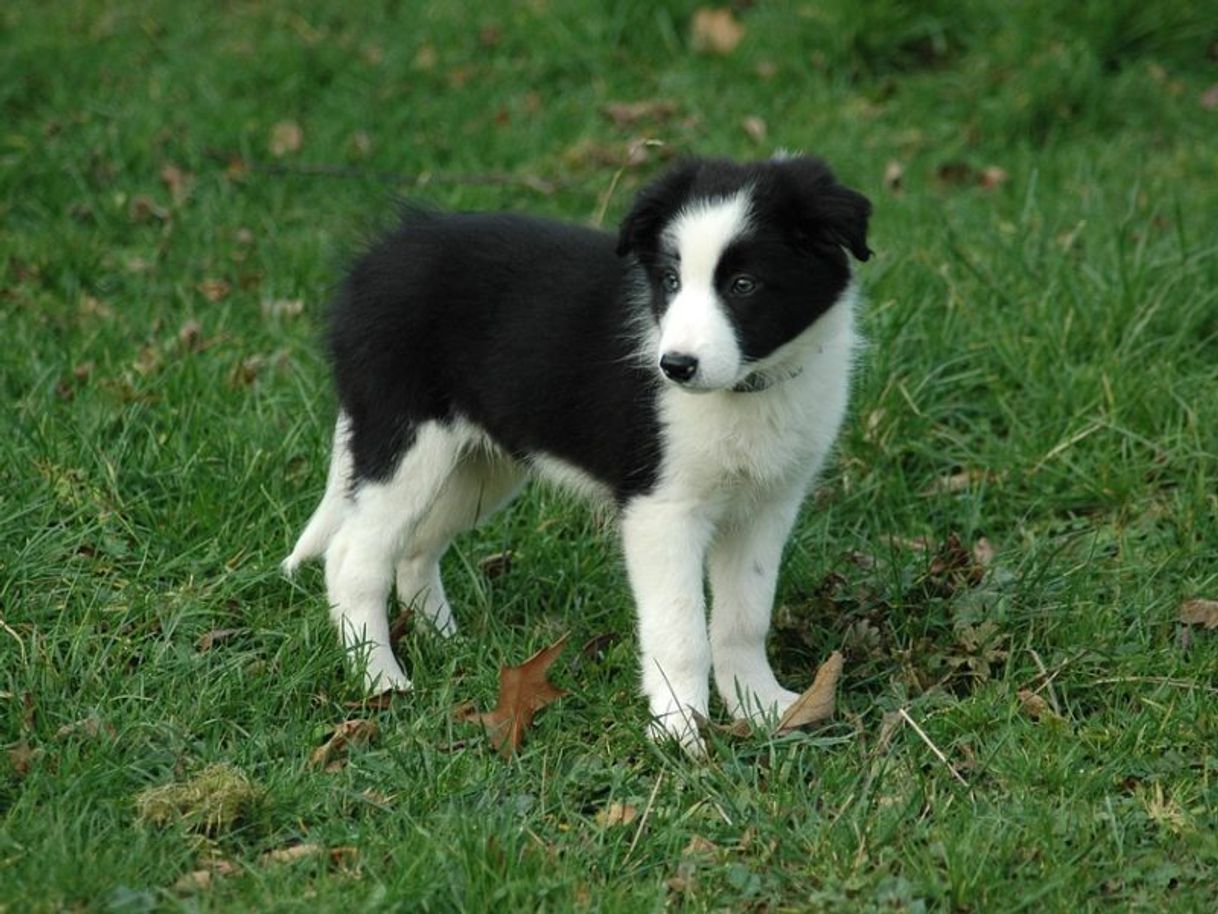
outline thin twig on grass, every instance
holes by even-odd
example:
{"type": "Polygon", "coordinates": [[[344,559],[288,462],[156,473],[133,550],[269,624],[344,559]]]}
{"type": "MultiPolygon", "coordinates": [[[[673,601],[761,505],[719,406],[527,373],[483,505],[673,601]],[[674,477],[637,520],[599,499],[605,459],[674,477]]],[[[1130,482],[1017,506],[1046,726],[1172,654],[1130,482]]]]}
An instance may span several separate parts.
{"type": "Polygon", "coordinates": [[[646,824],[665,774],[661,771],[658,775],[639,822],[624,859],[623,864],[630,859],[641,836],[642,831],[646,824]]]}
{"type": "Polygon", "coordinates": [[[898,713],[914,730],[935,755],[949,770],[955,779],[967,788],[969,784],[951,763],[945,755],[933,742],[922,729],[902,707],[898,713]]]}

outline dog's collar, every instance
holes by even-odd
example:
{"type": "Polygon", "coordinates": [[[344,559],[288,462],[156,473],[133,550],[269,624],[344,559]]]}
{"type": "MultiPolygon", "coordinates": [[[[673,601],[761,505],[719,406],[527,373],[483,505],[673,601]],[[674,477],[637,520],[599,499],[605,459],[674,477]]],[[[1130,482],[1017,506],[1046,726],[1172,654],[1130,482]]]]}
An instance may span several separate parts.
{"type": "Polygon", "coordinates": [[[794,370],[778,374],[770,374],[763,371],[752,372],[730,390],[736,393],[753,393],[766,391],[778,384],[792,379],[802,374],[803,368],[801,365],[794,370]]]}

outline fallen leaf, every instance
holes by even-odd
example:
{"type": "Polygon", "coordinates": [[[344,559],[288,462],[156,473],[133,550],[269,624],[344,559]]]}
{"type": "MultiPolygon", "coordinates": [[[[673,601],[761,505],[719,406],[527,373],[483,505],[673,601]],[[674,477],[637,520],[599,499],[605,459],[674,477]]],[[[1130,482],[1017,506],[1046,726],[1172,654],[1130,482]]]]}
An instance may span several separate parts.
{"type": "Polygon", "coordinates": [[[195,319],[190,319],[183,324],[178,333],[178,342],[182,349],[188,352],[198,352],[202,347],[203,333],[201,323],[195,319]]]}
{"type": "Polygon", "coordinates": [[[1218,110],[1218,83],[1215,83],[1202,93],[1199,99],[1199,103],[1202,108],[1206,110],[1213,111],[1218,110]]]}
{"type": "Polygon", "coordinates": [[[129,202],[127,209],[130,220],[135,223],[163,222],[169,220],[169,211],[147,195],[140,194],[132,197],[129,202]]]}
{"type": "Polygon", "coordinates": [[[718,845],[706,838],[696,834],[694,834],[682,851],[682,856],[688,856],[707,855],[716,853],[719,849],[718,845]]]}
{"type": "Polygon", "coordinates": [[[843,669],[843,655],[835,650],[826,661],[818,668],[813,683],[782,716],[773,732],[780,734],[829,719],[834,714],[836,688],[843,669]]]}
{"type": "Polygon", "coordinates": [[[95,713],[82,719],[60,726],[55,734],[55,739],[62,739],[72,736],[80,735],[89,738],[95,738],[104,733],[109,736],[113,737],[116,731],[113,725],[105,721],[95,713]]]}
{"type": "Polygon", "coordinates": [[[1009,178],[1009,173],[1004,169],[999,166],[992,165],[982,169],[978,178],[978,184],[984,189],[993,189],[1005,183],[1009,178]]]}
{"type": "Polygon", "coordinates": [[[883,185],[889,190],[893,192],[897,192],[901,190],[903,184],[904,172],[904,166],[899,160],[889,160],[886,165],[883,175],[883,185]]]}
{"type": "Polygon", "coordinates": [[[986,537],[980,537],[974,545],[972,551],[973,558],[976,563],[983,567],[990,565],[993,561],[996,555],[996,550],[986,537]]]}
{"type": "Polygon", "coordinates": [[[268,145],[269,152],[277,158],[281,158],[300,149],[303,143],[303,130],[295,121],[285,120],[276,123],[271,129],[268,145]]]}
{"type": "Polygon", "coordinates": [[[746,134],[756,143],[760,144],[765,142],[768,130],[766,123],[762,118],[754,115],[750,115],[745,117],[742,121],[741,125],[746,134]]]}
{"type": "Polygon", "coordinates": [[[702,7],[694,13],[691,26],[692,45],[695,51],[725,55],[731,53],[744,37],[745,29],[730,8],[718,8],[702,7]]]}
{"type": "Polygon", "coordinates": [[[966,491],[978,484],[992,479],[993,475],[990,471],[974,468],[970,468],[939,477],[929,486],[920,493],[924,495],[951,494],[966,491]]]}
{"type": "Polygon", "coordinates": [[[173,164],[167,164],[161,168],[160,177],[162,181],[170,191],[175,203],[180,204],[186,200],[195,176],[173,164]]]}
{"type": "Polygon", "coordinates": [[[315,749],[311,754],[308,763],[310,767],[334,771],[333,765],[341,766],[346,751],[350,746],[369,743],[379,737],[379,726],[375,720],[359,718],[345,721],[339,724],[325,743],[315,749]]]}
{"type": "Polygon", "coordinates": [[[478,563],[479,568],[483,575],[489,579],[495,579],[508,573],[511,569],[513,556],[512,549],[484,556],[478,563]]]}
{"type": "Polygon", "coordinates": [[[1197,625],[1209,629],[1218,629],[1218,600],[1202,599],[1190,599],[1181,604],[1178,611],[1178,621],[1187,625],[1197,625]]]}
{"type": "Polygon", "coordinates": [[[548,681],[546,673],[566,645],[566,634],[555,643],[538,651],[519,666],[503,666],[500,670],[500,686],[497,706],[491,711],[476,715],[487,731],[491,743],[507,758],[523,743],[525,731],[531,726],[535,713],[567,693],[548,681]]]}
{"type": "Polygon", "coordinates": [[[631,128],[642,122],[664,122],[674,116],[679,109],[675,101],[664,99],[654,99],[631,102],[612,102],[605,105],[603,111],[618,128],[631,128]]]}
{"type": "Polygon", "coordinates": [[[10,766],[17,775],[22,776],[28,773],[33,763],[42,753],[42,749],[32,748],[27,741],[23,739],[7,751],[10,766]]]}
{"type": "Polygon", "coordinates": [[[638,809],[632,805],[613,801],[596,813],[595,820],[597,825],[604,828],[621,825],[627,825],[636,820],[638,816],[638,809]]]}
{"type": "Polygon", "coordinates": [[[203,634],[196,642],[196,650],[201,653],[209,651],[218,644],[230,639],[234,636],[245,631],[245,629],[239,628],[228,628],[226,629],[214,629],[203,634]]]}
{"type": "Polygon", "coordinates": [[[174,882],[173,889],[180,892],[186,892],[203,890],[209,888],[215,878],[231,875],[237,871],[238,867],[230,861],[221,859],[210,863],[207,867],[198,869],[184,875],[174,882]]]}
{"type": "Polygon", "coordinates": [[[1060,719],[1045,699],[1031,690],[1021,689],[1017,694],[1023,712],[1034,720],[1043,720],[1060,719]]]}
{"type": "Polygon", "coordinates": [[[221,301],[228,296],[231,291],[231,285],[227,280],[220,278],[210,278],[200,281],[196,286],[197,291],[211,302],[215,303],[221,301]]]}
{"type": "Polygon", "coordinates": [[[291,863],[299,860],[319,856],[327,850],[321,845],[313,843],[302,843],[286,847],[273,849],[262,854],[259,859],[261,865],[291,863]]]}

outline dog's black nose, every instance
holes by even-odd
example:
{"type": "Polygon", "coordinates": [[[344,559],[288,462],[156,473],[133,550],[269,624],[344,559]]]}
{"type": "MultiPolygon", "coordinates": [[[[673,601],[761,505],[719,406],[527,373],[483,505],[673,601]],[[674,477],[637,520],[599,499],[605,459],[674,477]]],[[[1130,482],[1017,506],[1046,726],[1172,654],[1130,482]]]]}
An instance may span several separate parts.
{"type": "Polygon", "coordinates": [[[698,361],[696,357],[680,353],[664,353],[660,360],[660,368],[665,375],[672,380],[683,383],[690,380],[696,372],[698,367],[698,361]]]}

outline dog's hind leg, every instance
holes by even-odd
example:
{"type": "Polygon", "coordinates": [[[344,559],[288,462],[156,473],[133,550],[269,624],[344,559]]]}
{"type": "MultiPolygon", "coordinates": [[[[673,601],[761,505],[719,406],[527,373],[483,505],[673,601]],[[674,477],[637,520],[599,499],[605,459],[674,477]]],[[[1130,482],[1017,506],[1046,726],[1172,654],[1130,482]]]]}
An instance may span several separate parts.
{"type": "Polygon", "coordinates": [[[323,555],[349,507],[349,488],[352,478],[353,462],[349,444],[350,424],[348,417],[340,411],[334,430],[331,455],[325,491],[320,503],[310,518],[290,554],[281,564],[282,571],[290,577],[301,563],[323,555]]]}
{"type": "Polygon", "coordinates": [[[763,722],[770,716],[780,716],[798,696],[778,684],[767,659],[765,641],[769,627],[781,555],[800,503],[796,495],[766,504],[750,505],[726,517],[708,554],[708,568],[713,600],[710,627],[710,638],[716,688],[733,715],[763,722]]]}
{"type": "Polygon", "coordinates": [[[519,490],[526,478],[523,469],[510,458],[475,450],[464,455],[445,483],[434,505],[406,543],[396,571],[396,592],[398,601],[405,606],[413,606],[433,628],[445,637],[456,633],[456,624],[444,590],[440,572],[440,560],[455,536],[475,526],[509,501],[519,490]]]}
{"type": "Polygon", "coordinates": [[[457,463],[468,438],[459,431],[436,421],[419,426],[389,480],[361,480],[325,553],[326,581],[332,616],[348,651],[365,653],[364,683],[369,690],[408,689],[411,685],[394,656],[390,642],[387,604],[396,562],[432,510],[457,463]]]}

